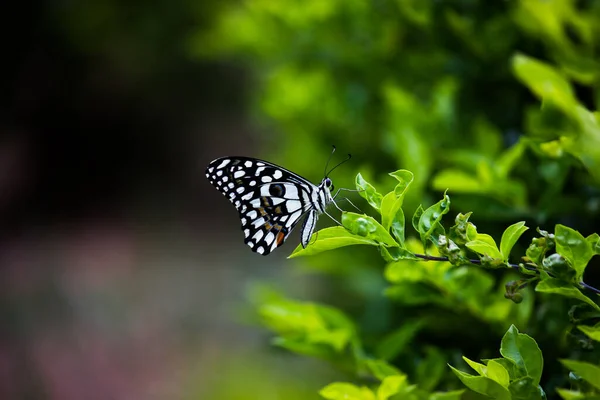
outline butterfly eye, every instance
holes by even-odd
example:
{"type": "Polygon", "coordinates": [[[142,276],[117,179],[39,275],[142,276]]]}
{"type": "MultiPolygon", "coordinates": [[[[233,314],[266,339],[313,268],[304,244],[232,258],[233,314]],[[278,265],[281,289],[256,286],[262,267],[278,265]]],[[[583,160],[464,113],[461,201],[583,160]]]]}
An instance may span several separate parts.
{"type": "Polygon", "coordinates": [[[325,185],[327,188],[331,188],[333,187],[332,182],[329,178],[326,178],[325,181],[325,185]]]}

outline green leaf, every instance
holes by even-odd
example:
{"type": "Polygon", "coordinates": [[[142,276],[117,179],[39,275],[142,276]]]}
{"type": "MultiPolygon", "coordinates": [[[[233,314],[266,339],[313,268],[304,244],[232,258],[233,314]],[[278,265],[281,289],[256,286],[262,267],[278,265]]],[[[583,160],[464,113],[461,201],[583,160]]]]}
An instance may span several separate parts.
{"type": "Polygon", "coordinates": [[[400,354],[401,354],[407,345],[411,342],[413,338],[423,326],[425,322],[424,320],[418,320],[414,321],[408,321],[401,327],[383,338],[378,344],[375,350],[375,354],[378,358],[386,360],[392,360],[400,354]]]}
{"type": "Polygon", "coordinates": [[[344,212],[342,215],[342,225],[354,235],[392,247],[398,247],[399,245],[393,238],[387,230],[373,218],[367,215],[348,212],[344,212]]]}
{"type": "Polygon", "coordinates": [[[598,390],[600,390],[600,367],[590,363],[581,361],[569,360],[560,360],[562,364],[566,366],[566,367],[591,385],[598,390]]]}
{"type": "Polygon", "coordinates": [[[518,79],[522,81],[534,94],[544,101],[547,101],[558,107],[567,114],[573,115],[578,104],[570,84],[563,76],[560,72],[548,64],[522,54],[516,54],[512,59],[512,64],[513,70],[518,79]]]}
{"type": "Polygon", "coordinates": [[[509,388],[511,395],[512,400],[546,400],[546,396],[539,384],[535,384],[531,376],[527,376],[515,380],[510,383],[509,388]]]}
{"type": "Polygon", "coordinates": [[[600,235],[597,234],[599,233],[594,233],[585,238],[590,244],[595,255],[600,255],[600,235]]]}
{"type": "Polygon", "coordinates": [[[376,241],[367,237],[356,235],[350,232],[343,227],[340,226],[325,228],[314,233],[306,249],[299,245],[297,247],[288,258],[313,255],[342,247],[353,245],[371,245],[376,246],[380,244],[376,241]]]}
{"type": "Polygon", "coordinates": [[[600,395],[588,395],[579,391],[570,390],[558,388],[556,390],[561,397],[565,400],[600,400],[600,395]]]}
{"type": "Polygon", "coordinates": [[[364,363],[368,369],[373,375],[373,376],[382,381],[389,376],[393,376],[402,375],[400,371],[397,368],[383,360],[377,360],[369,359],[364,363]]]}
{"type": "Polygon", "coordinates": [[[458,370],[451,366],[450,367],[452,370],[464,385],[475,392],[485,395],[498,400],[511,400],[510,392],[506,388],[489,378],[481,376],[474,376],[458,370]]]}
{"type": "Polygon", "coordinates": [[[584,302],[588,304],[600,312],[600,307],[592,300],[588,297],[584,295],[581,291],[572,284],[560,280],[555,278],[547,278],[538,283],[535,289],[538,292],[557,294],[568,297],[577,299],[584,302]]]}
{"type": "Polygon", "coordinates": [[[436,392],[431,394],[429,398],[429,400],[461,400],[462,396],[465,391],[463,390],[454,390],[456,391],[440,392],[436,392]]]}
{"type": "Polygon", "coordinates": [[[484,362],[489,364],[489,362],[493,361],[501,365],[507,372],[509,376],[509,380],[517,379],[523,376],[521,373],[523,372],[518,369],[513,361],[505,358],[496,358],[494,359],[483,360],[484,362]]]}
{"type": "Polygon", "coordinates": [[[374,186],[373,186],[364,179],[360,173],[358,173],[355,181],[356,185],[359,195],[366,199],[370,205],[374,208],[379,212],[381,207],[382,200],[383,198],[381,194],[377,192],[374,186]]]}
{"type": "Polygon", "coordinates": [[[400,392],[402,388],[406,383],[406,375],[397,375],[395,376],[389,376],[384,378],[380,386],[377,391],[377,400],[386,400],[390,397],[400,392]]]}
{"type": "Polygon", "coordinates": [[[514,224],[508,227],[504,232],[501,239],[500,250],[503,257],[503,261],[508,262],[508,259],[513,246],[524,232],[530,228],[525,226],[525,222],[521,221],[514,224]]]}
{"type": "Polygon", "coordinates": [[[600,342],[600,324],[599,324],[595,326],[594,327],[582,325],[577,326],[577,328],[592,339],[600,342]]]}
{"type": "Polygon", "coordinates": [[[589,261],[594,254],[592,247],[588,241],[577,231],[558,223],[555,228],[555,236],[556,250],[558,254],[562,255],[577,272],[575,279],[580,282],[585,269],[589,261]]]}
{"type": "MultiPolygon", "coordinates": [[[[427,248],[427,241],[431,239],[434,244],[436,244],[440,235],[444,235],[445,231],[440,222],[444,214],[448,213],[450,208],[450,198],[445,192],[443,199],[423,211],[418,220],[417,231],[419,232],[424,248],[427,248]]],[[[413,218],[413,224],[414,222],[414,216],[413,218]]]]}
{"type": "Polygon", "coordinates": [[[374,393],[369,389],[365,387],[361,387],[348,383],[337,382],[328,385],[321,390],[319,394],[326,399],[331,400],[376,400],[374,393]]]}
{"type": "Polygon", "coordinates": [[[486,376],[493,380],[497,382],[504,387],[508,388],[509,384],[509,374],[507,370],[499,363],[495,361],[490,360],[487,365],[487,371],[486,376]]]}
{"type": "Polygon", "coordinates": [[[412,218],[412,224],[414,229],[418,232],[419,232],[419,221],[421,217],[424,212],[422,205],[419,205],[414,214],[412,218]]]}
{"type": "Polygon", "coordinates": [[[463,360],[474,370],[481,376],[486,376],[486,365],[473,361],[464,356],[462,356],[463,360]]]}
{"type": "Polygon", "coordinates": [[[476,253],[495,259],[502,260],[503,258],[502,254],[498,248],[495,241],[490,235],[477,233],[475,239],[466,243],[466,247],[475,252],[476,253]]]}
{"type": "Polygon", "coordinates": [[[519,333],[518,329],[512,324],[502,339],[501,344],[500,352],[502,356],[514,362],[518,368],[526,372],[526,375],[532,378],[535,385],[539,385],[543,367],[543,359],[542,354],[535,340],[526,334],[519,333]]]}
{"type": "Polygon", "coordinates": [[[382,224],[387,230],[391,229],[393,234],[398,242],[403,246],[404,240],[404,228],[405,222],[404,213],[401,207],[407,190],[414,178],[413,174],[409,171],[405,170],[399,170],[389,174],[399,181],[393,191],[385,195],[381,203],[380,211],[382,219],[382,224]]]}

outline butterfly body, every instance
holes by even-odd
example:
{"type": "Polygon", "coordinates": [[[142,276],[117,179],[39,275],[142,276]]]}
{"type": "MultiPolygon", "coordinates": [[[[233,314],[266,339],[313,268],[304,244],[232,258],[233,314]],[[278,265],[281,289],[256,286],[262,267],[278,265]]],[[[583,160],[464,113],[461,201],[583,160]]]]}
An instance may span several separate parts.
{"type": "Polygon", "coordinates": [[[329,178],[325,177],[319,185],[315,185],[298,175],[277,165],[261,160],[245,157],[224,157],[211,161],[206,170],[206,175],[212,185],[231,201],[239,213],[246,244],[256,253],[266,255],[282,245],[303,216],[306,215],[301,232],[301,243],[304,248],[308,245],[319,215],[325,212],[326,206],[334,201],[331,191],[333,186],[329,178]]]}

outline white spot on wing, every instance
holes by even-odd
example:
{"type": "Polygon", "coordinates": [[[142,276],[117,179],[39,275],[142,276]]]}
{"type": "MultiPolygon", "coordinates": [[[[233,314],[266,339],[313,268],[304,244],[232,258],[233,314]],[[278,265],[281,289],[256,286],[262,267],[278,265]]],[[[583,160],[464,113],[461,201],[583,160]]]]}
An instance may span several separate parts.
{"type": "Polygon", "coordinates": [[[301,202],[297,200],[289,200],[286,202],[286,206],[289,212],[293,212],[300,209],[301,207],[301,202]]]}
{"type": "Polygon", "coordinates": [[[265,183],[273,182],[272,181],[273,179],[271,177],[267,176],[263,176],[262,178],[261,176],[261,181],[265,183]]]}
{"type": "Polygon", "coordinates": [[[256,162],[256,165],[259,166],[263,166],[266,165],[262,162],[256,162]]]}
{"type": "Polygon", "coordinates": [[[226,176],[225,176],[222,178],[222,182],[226,182],[230,179],[226,176]]]}
{"type": "Polygon", "coordinates": [[[236,189],[237,193],[241,194],[242,193],[246,190],[245,189],[243,186],[241,186],[236,189]]]}
{"type": "Polygon", "coordinates": [[[208,174],[206,175],[211,174],[212,174],[213,170],[214,172],[214,167],[210,167],[208,170],[208,174]]]}
{"type": "Polygon", "coordinates": [[[251,192],[248,193],[241,197],[242,200],[248,200],[252,197],[253,193],[251,192]]]}
{"type": "Polygon", "coordinates": [[[286,199],[275,197],[271,198],[271,199],[273,203],[273,205],[277,205],[284,202],[285,200],[286,199]]]}
{"type": "Polygon", "coordinates": [[[261,204],[260,199],[254,199],[250,201],[250,205],[251,205],[256,208],[259,207],[260,207],[261,204]]]}
{"type": "Polygon", "coordinates": [[[281,171],[279,170],[275,170],[275,172],[273,174],[273,178],[278,179],[282,177],[283,175],[281,171]]]}
{"type": "Polygon", "coordinates": [[[250,161],[246,161],[244,165],[249,168],[254,164],[250,161]]]}
{"type": "Polygon", "coordinates": [[[230,163],[230,159],[226,159],[222,161],[217,167],[217,169],[220,169],[224,167],[230,163]]]}
{"type": "Polygon", "coordinates": [[[270,196],[269,185],[263,185],[260,189],[260,195],[263,196],[270,196]]]}
{"type": "Polygon", "coordinates": [[[234,188],[234,185],[231,181],[228,185],[229,188],[232,189],[234,188]]]}
{"type": "Polygon", "coordinates": [[[233,174],[234,178],[238,178],[243,176],[245,175],[245,171],[241,170],[237,171],[233,174]]]}
{"type": "Polygon", "coordinates": [[[264,254],[264,248],[261,246],[259,246],[256,250],[256,252],[260,254],[264,254]]]}
{"type": "Polygon", "coordinates": [[[257,230],[255,234],[252,237],[252,239],[256,240],[257,242],[260,241],[264,234],[262,230],[257,230]]]}
{"type": "Polygon", "coordinates": [[[284,197],[288,199],[299,199],[299,197],[298,190],[296,186],[292,184],[285,184],[285,195],[284,197]]]}
{"type": "Polygon", "coordinates": [[[254,220],[257,216],[257,212],[255,210],[251,210],[253,211],[248,212],[247,217],[252,220],[254,220]]]}
{"type": "Polygon", "coordinates": [[[271,232],[269,232],[265,237],[264,241],[268,244],[271,244],[273,241],[274,243],[275,235],[271,232]]]}
{"type": "Polygon", "coordinates": [[[221,176],[223,175],[223,171],[222,170],[218,170],[216,173],[217,176],[221,176]]]}
{"type": "MultiPolygon", "coordinates": [[[[265,170],[266,167],[260,167],[256,169],[255,174],[256,176],[260,176],[260,174],[261,174],[263,170],[265,170]]],[[[257,164],[258,166],[258,163],[257,164]]]]}
{"type": "Polygon", "coordinates": [[[255,186],[256,184],[256,182],[257,181],[253,180],[249,182],[250,187],[251,186],[255,186]]]}
{"type": "Polygon", "coordinates": [[[265,219],[262,217],[257,219],[252,223],[255,228],[261,227],[261,226],[265,224],[265,219]]]}
{"type": "Polygon", "coordinates": [[[244,229],[244,234],[246,238],[250,235],[250,230],[248,229],[244,229]]]}

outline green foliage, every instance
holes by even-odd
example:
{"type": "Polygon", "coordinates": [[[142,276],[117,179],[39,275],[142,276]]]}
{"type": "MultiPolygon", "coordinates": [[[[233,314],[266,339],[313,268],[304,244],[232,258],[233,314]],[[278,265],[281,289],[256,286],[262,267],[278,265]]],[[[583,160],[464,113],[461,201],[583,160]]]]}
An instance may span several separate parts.
{"type": "MultiPolygon", "coordinates": [[[[346,167],[335,170],[336,187],[356,186],[368,209],[366,213],[342,213],[342,227],[325,228],[315,233],[307,249],[295,248],[291,257],[323,276],[328,284],[321,296],[344,312],[357,328],[342,355],[335,353],[328,359],[355,378],[352,383],[328,387],[325,398],[377,398],[384,376],[372,372],[375,364],[403,380],[396,398],[459,398],[460,381],[445,364],[455,364],[460,352],[488,357],[496,349],[489,344],[504,334],[515,336],[515,351],[483,363],[486,373],[462,377],[483,392],[502,398],[540,398],[539,384],[553,397],[555,384],[565,380],[557,357],[592,360],[600,357],[596,340],[599,314],[596,296],[585,282],[595,282],[592,266],[600,252],[600,235],[591,233],[600,223],[600,115],[596,110],[600,101],[600,9],[595,2],[563,0],[471,1],[398,0],[309,2],[245,0],[226,6],[210,30],[199,32],[190,42],[196,54],[239,61],[251,69],[253,110],[263,131],[268,157],[314,180],[320,179],[327,149],[335,142],[354,154],[360,174],[346,167]],[[534,336],[545,351],[545,382],[531,372],[530,358],[524,358],[521,342],[531,344],[511,323],[534,336]],[[533,232],[528,225],[547,228],[533,232]]],[[[583,384],[558,391],[563,398],[593,398],[595,391],[583,384]]]]}
{"type": "MultiPolygon", "coordinates": [[[[585,286],[582,279],[585,269],[594,254],[593,246],[598,242],[596,233],[585,238],[576,231],[563,225],[556,225],[554,235],[538,229],[539,237],[533,239],[524,258],[526,264],[512,264],[508,261],[515,245],[528,228],[522,220],[504,229],[499,247],[491,235],[478,232],[476,227],[470,220],[471,214],[458,214],[452,227],[444,229],[443,216],[450,211],[450,197],[444,193],[442,200],[427,208],[419,206],[411,221],[421,240],[405,239],[404,218],[402,202],[412,181],[412,174],[404,170],[389,174],[400,181],[393,190],[383,196],[359,174],[356,179],[357,189],[380,216],[380,221],[370,216],[346,212],[342,216],[343,227],[327,228],[314,234],[314,240],[304,250],[300,245],[291,256],[312,255],[329,250],[352,245],[376,246],[387,264],[384,275],[390,285],[384,295],[394,302],[407,307],[421,307],[425,305],[457,313],[464,313],[478,321],[502,328],[508,320],[526,322],[531,318],[533,303],[524,296],[523,289],[534,284],[536,292],[553,294],[574,299],[600,312],[600,306],[579,290],[585,286]],[[504,297],[514,301],[510,304],[493,291],[493,279],[483,271],[501,268],[519,271],[525,279],[507,282],[504,297]],[[397,234],[400,225],[402,234],[397,234]]],[[[409,385],[405,375],[398,374],[387,364],[408,351],[407,346],[423,330],[440,323],[448,330],[449,326],[425,314],[380,338],[370,352],[365,350],[363,341],[348,318],[330,308],[308,304],[301,304],[277,298],[274,304],[264,304],[258,309],[268,325],[281,336],[275,342],[298,353],[315,355],[333,360],[340,359],[335,355],[351,345],[351,351],[347,352],[355,368],[383,381],[377,389],[346,383],[331,384],[320,392],[326,399],[385,399],[396,394],[418,399],[437,398],[431,392],[445,374],[436,368],[444,364],[444,357],[434,352],[426,369],[437,372],[435,380],[421,379],[418,385],[409,385]],[[384,367],[386,374],[374,372],[373,363],[384,367]]],[[[483,364],[463,358],[479,375],[472,375],[450,367],[460,381],[470,390],[495,399],[545,399],[546,395],[540,385],[544,363],[540,349],[534,339],[511,325],[501,341],[500,353],[502,358],[488,360],[483,364]]],[[[572,362],[562,362],[585,380],[589,380],[600,368],[572,362]]],[[[598,326],[578,325],[579,330],[594,339],[600,338],[598,326]]]]}

